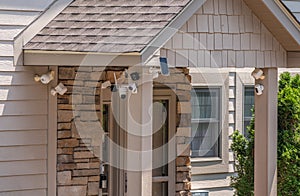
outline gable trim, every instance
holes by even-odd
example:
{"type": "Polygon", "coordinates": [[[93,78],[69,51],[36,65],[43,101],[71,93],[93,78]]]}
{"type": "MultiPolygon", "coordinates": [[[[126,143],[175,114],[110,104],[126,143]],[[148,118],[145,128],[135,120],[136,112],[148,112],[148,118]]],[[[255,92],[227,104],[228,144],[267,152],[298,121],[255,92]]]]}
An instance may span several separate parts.
{"type": "Polygon", "coordinates": [[[159,33],[141,52],[142,58],[141,57],[142,63],[142,64],[146,64],[151,58],[169,39],[173,37],[178,30],[187,22],[190,17],[194,15],[197,11],[207,0],[191,0],[187,6],[159,33]]]}
{"type": "Polygon", "coordinates": [[[22,31],[14,40],[14,64],[17,65],[23,65],[23,46],[27,43],[37,34],[50,22],[61,12],[74,0],[55,0],[39,17],[22,31]]]}

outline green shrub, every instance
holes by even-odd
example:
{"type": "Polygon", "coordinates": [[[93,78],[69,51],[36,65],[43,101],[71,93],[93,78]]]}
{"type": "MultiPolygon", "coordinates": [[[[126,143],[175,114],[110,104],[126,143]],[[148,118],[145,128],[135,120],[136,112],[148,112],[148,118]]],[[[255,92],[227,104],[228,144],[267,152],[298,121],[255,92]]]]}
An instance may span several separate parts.
{"type": "MultiPolygon", "coordinates": [[[[278,98],[278,174],[278,195],[285,196],[300,195],[300,75],[292,76],[288,73],[284,73],[280,76],[278,98]]],[[[235,155],[236,161],[236,171],[237,175],[231,178],[231,186],[236,190],[234,195],[243,196],[249,196],[254,195],[254,155],[253,151],[254,147],[254,119],[247,128],[250,137],[246,138],[238,131],[235,131],[232,137],[234,139],[231,147],[235,155]]]]}

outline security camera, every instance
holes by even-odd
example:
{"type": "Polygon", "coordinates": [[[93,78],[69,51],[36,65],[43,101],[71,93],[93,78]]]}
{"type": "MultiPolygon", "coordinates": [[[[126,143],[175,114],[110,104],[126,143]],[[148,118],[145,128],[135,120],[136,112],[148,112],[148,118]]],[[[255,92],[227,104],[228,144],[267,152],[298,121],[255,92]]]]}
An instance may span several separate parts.
{"type": "Polygon", "coordinates": [[[137,87],[136,83],[131,83],[133,84],[129,84],[128,88],[133,94],[137,94],[137,87]]]}
{"type": "Polygon", "coordinates": [[[44,84],[47,84],[51,82],[54,78],[54,71],[51,71],[47,73],[40,76],[39,75],[35,75],[34,79],[36,82],[40,82],[39,81],[44,84]]]}
{"type": "Polygon", "coordinates": [[[263,70],[261,69],[256,68],[252,73],[251,75],[257,80],[260,79],[262,80],[266,78],[265,77],[263,70]]]}
{"type": "Polygon", "coordinates": [[[264,88],[265,87],[261,84],[256,84],[255,87],[255,91],[257,95],[262,95],[264,88]]]}
{"type": "Polygon", "coordinates": [[[67,88],[61,83],[59,83],[55,88],[51,90],[51,93],[54,97],[58,92],[58,94],[63,95],[67,92],[67,88]]]}
{"type": "Polygon", "coordinates": [[[134,72],[130,74],[131,79],[134,81],[136,81],[140,79],[140,76],[138,72],[134,72]]]}
{"type": "Polygon", "coordinates": [[[119,87],[118,91],[119,89],[119,95],[121,99],[126,99],[127,93],[127,87],[123,86],[121,87],[119,87]]]}

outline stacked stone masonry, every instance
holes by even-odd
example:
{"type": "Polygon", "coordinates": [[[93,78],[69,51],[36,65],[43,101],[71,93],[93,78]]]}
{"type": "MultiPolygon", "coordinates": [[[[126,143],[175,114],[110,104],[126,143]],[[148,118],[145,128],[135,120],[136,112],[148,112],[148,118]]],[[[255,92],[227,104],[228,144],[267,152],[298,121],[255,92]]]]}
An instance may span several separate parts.
{"type": "MultiPolygon", "coordinates": [[[[95,196],[99,194],[100,168],[100,161],[97,155],[99,155],[101,143],[98,130],[100,122],[101,104],[101,82],[108,80],[113,81],[113,73],[121,74],[124,68],[112,68],[104,70],[103,68],[95,67],[71,67],[59,67],[59,72],[58,79],[68,88],[68,92],[64,95],[58,95],[58,107],[57,153],[57,196],[63,196],[68,195],[95,196]]],[[[166,85],[176,93],[177,97],[176,105],[177,109],[177,118],[176,122],[177,136],[177,151],[179,155],[175,161],[176,163],[176,195],[190,195],[191,183],[191,170],[189,142],[191,129],[190,124],[191,117],[190,94],[191,89],[190,80],[188,69],[184,68],[179,69],[172,69],[169,77],[161,76],[154,81],[154,88],[165,88],[166,85]]]]}

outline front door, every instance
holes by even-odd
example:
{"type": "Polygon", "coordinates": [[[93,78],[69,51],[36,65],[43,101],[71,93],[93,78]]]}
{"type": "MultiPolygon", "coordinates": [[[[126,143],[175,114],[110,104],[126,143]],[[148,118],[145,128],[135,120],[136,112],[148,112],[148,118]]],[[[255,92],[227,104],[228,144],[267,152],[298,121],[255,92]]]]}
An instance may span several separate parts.
{"type": "Polygon", "coordinates": [[[119,126],[120,118],[125,117],[121,113],[125,112],[123,106],[120,104],[116,105],[119,99],[112,96],[115,105],[112,104],[111,100],[102,100],[102,125],[104,133],[102,137],[102,146],[100,154],[101,159],[100,172],[99,195],[104,196],[126,196],[126,172],[123,170],[125,161],[124,156],[121,151],[118,150],[116,146],[122,146],[126,148],[126,139],[127,135],[125,131],[119,126]],[[116,115],[112,110],[120,112],[120,114],[121,115],[116,115]],[[116,108],[112,107],[118,107],[116,108]]]}
{"type": "Polygon", "coordinates": [[[152,196],[175,196],[175,159],[176,155],[175,148],[175,141],[176,115],[176,101],[174,96],[171,91],[163,90],[154,90],[153,107],[153,131],[152,140],[153,154],[152,187],[152,196]]]}

